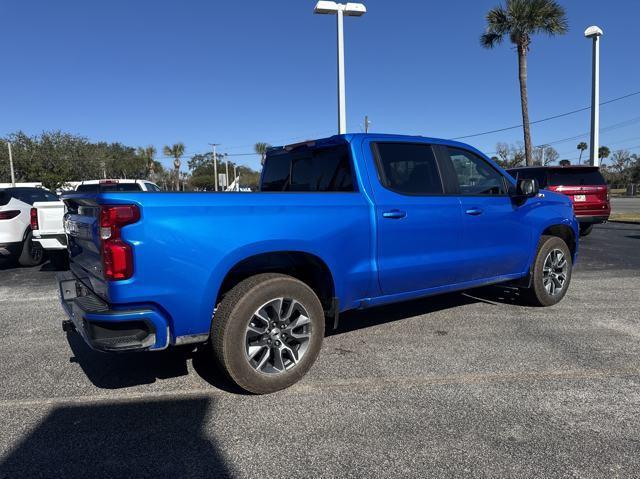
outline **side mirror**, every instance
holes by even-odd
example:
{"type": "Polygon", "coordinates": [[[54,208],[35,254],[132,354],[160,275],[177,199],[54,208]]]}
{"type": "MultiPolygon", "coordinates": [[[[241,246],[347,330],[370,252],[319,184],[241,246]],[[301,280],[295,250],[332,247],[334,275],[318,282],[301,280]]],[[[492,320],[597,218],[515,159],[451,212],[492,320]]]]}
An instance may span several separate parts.
{"type": "Polygon", "coordinates": [[[515,188],[515,190],[512,195],[513,196],[521,198],[528,198],[535,197],[539,192],[539,187],[538,183],[536,179],[518,179],[515,188]]]}

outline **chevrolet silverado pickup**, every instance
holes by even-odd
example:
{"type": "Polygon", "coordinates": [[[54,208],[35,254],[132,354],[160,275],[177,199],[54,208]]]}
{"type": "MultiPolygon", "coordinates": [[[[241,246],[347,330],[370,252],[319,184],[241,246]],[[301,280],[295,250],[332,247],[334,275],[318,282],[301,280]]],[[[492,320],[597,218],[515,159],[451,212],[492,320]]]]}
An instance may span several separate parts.
{"type": "Polygon", "coordinates": [[[264,162],[259,193],[143,193],[116,192],[67,195],[65,221],[71,270],[57,274],[62,303],[70,319],[63,322],[65,331],[77,331],[91,347],[103,351],[160,350],[171,346],[197,343],[205,345],[206,354],[240,387],[252,393],[268,393],[290,386],[304,376],[319,354],[327,319],[336,326],[340,312],[499,283],[510,283],[531,305],[550,306],[560,301],[567,292],[578,247],[579,227],[567,196],[538,188],[535,178],[515,180],[480,151],[459,142],[421,137],[375,134],[349,134],[270,149],[264,162]]]}

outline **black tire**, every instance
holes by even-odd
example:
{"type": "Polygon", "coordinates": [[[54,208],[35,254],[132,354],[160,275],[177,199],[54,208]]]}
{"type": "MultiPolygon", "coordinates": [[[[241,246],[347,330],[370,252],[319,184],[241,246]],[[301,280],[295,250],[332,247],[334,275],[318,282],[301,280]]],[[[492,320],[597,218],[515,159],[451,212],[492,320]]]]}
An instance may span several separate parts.
{"type": "Polygon", "coordinates": [[[23,242],[22,250],[19,256],[18,261],[21,266],[30,267],[39,265],[44,261],[45,257],[44,251],[40,244],[33,241],[31,229],[29,230],[23,242]]]}
{"type": "Polygon", "coordinates": [[[585,236],[589,235],[592,231],[593,229],[593,225],[591,224],[589,225],[580,225],[580,236],[585,236]]]}
{"type": "Polygon", "coordinates": [[[69,269],[69,258],[67,250],[59,250],[54,251],[49,251],[48,255],[51,263],[54,268],[59,271],[64,271],[69,269]]]}
{"type": "Polygon", "coordinates": [[[320,350],[324,336],[325,317],[321,303],[311,288],[304,283],[292,277],[281,274],[268,273],[256,275],[241,282],[224,295],[215,312],[211,328],[210,344],[216,362],[232,381],[245,391],[256,394],[266,394],[287,388],[301,379],[314,363],[320,350]],[[281,297],[293,299],[298,302],[305,308],[310,320],[310,333],[306,350],[297,363],[283,371],[269,374],[255,369],[250,363],[246,350],[246,340],[247,328],[255,313],[262,305],[281,297]]]}
{"type": "Polygon", "coordinates": [[[559,237],[551,236],[542,236],[539,242],[531,273],[531,284],[529,288],[522,289],[523,297],[530,305],[547,307],[554,305],[561,301],[565,295],[570,285],[572,270],[572,259],[570,250],[566,243],[559,237]],[[565,280],[561,289],[554,294],[550,293],[545,286],[544,269],[545,263],[551,252],[557,250],[561,251],[567,263],[567,267],[565,275],[565,280]]]}

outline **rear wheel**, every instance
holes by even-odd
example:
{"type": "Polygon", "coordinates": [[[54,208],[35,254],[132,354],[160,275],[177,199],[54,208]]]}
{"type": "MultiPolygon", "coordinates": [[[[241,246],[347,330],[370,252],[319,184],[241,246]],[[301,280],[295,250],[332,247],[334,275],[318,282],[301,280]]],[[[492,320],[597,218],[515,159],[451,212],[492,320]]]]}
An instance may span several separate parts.
{"type": "Polygon", "coordinates": [[[553,236],[542,236],[539,242],[537,254],[531,272],[531,286],[523,290],[524,296],[530,304],[537,306],[552,306],[562,300],[568,289],[571,280],[572,264],[571,252],[566,244],[561,238],[553,236]]]}
{"type": "Polygon", "coordinates": [[[280,274],[260,274],[244,280],[227,293],[215,311],[211,329],[211,346],[216,360],[232,381],[246,391],[257,394],[271,393],[288,387],[300,380],[315,362],[323,341],[325,319],[321,304],[315,293],[304,283],[292,277],[280,274]]]}
{"type": "Polygon", "coordinates": [[[580,225],[580,236],[585,236],[589,235],[592,231],[593,229],[593,225],[591,224],[587,225],[580,225]]]}
{"type": "Polygon", "coordinates": [[[27,235],[24,240],[21,253],[18,260],[19,264],[23,266],[36,266],[40,264],[44,261],[44,251],[41,245],[33,240],[32,232],[28,231],[27,235]]]}

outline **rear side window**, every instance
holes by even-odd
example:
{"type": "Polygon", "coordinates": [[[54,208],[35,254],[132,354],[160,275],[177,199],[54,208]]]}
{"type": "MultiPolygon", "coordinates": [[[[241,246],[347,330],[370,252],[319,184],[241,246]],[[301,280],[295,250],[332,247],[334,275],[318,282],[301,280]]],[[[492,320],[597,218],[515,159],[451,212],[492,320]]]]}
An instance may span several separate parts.
{"type": "Polygon", "coordinates": [[[147,190],[147,191],[154,192],[160,192],[161,190],[158,186],[152,183],[145,183],[147,190]]]}
{"type": "Polygon", "coordinates": [[[587,168],[581,169],[576,168],[568,169],[562,169],[561,168],[548,170],[549,186],[560,186],[605,185],[606,183],[601,173],[596,169],[587,168]]]}
{"type": "Polygon", "coordinates": [[[349,150],[347,144],[334,147],[322,148],[301,147],[289,152],[277,153],[267,158],[264,168],[261,191],[321,192],[345,192],[354,191],[349,150]]]}
{"type": "Polygon", "coordinates": [[[11,196],[7,193],[3,191],[0,191],[0,206],[3,206],[7,204],[11,200],[11,196]]]}
{"type": "Polygon", "coordinates": [[[443,188],[435,156],[431,145],[416,143],[377,143],[375,147],[377,151],[377,157],[380,180],[385,187],[391,190],[402,194],[417,195],[434,195],[443,194],[443,188]]]}
{"type": "Polygon", "coordinates": [[[468,151],[456,148],[449,147],[448,150],[458,180],[459,186],[460,194],[465,195],[502,195],[506,194],[504,177],[486,161],[480,157],[468,151]]]}

